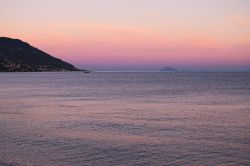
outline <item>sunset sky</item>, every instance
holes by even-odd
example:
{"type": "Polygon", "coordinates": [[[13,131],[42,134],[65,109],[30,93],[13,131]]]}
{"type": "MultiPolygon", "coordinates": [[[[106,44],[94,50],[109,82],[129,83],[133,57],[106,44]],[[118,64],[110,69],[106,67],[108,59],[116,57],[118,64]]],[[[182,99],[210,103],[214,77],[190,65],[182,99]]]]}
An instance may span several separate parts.
{"type": "Polygon", "coordinates": [[[54,56],[74,64],[78,67],[96,70],[156,70],[166,66],[170,66],[183,70],[241,70],[250,69],[250,0],[0,0],[0,36],[4,36],[23,40],[40,49],[54,56]]]}

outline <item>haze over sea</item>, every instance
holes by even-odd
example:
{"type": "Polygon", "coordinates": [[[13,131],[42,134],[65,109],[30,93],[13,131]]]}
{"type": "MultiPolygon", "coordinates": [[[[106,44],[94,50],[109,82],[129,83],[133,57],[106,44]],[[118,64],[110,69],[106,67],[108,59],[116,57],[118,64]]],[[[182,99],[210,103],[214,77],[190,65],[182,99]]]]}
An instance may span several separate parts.
{"type": "Polygon", "coordinates": [[[110,72],[85,74],[81,72],[64,72],[60,73],[0,73],[0,165],[12,166],[34,165],[41,166],[45,165],[52,166],[109,165],[249,165],[250,159],[250,73],[128,73],[110,72]]]}

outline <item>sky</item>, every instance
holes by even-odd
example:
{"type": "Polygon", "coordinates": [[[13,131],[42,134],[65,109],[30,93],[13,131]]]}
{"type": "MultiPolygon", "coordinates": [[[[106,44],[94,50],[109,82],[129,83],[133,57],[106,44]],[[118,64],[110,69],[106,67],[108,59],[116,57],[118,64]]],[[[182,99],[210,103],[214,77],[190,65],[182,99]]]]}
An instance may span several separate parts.
{"type": "Polygon", "coordinates": [[[20,39],[50,54],[73,64],[79,68],[95,70],[158,70],[163,67],[167,66],[177,68],[181,70],[243,70],[250,69],[250,0],[0,0],[0,36],[2,36],[20,39]]]}

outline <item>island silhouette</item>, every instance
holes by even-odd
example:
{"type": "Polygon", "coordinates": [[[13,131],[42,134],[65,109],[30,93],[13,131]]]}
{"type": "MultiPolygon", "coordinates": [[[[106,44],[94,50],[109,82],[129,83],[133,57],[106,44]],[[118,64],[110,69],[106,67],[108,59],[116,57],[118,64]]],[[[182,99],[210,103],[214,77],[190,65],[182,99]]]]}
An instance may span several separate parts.
{"type": "Polygon", "coordinates": [[[178,69],[170,67],[165,67],[160,70],[162,72],[178,72],[178,69]]]}

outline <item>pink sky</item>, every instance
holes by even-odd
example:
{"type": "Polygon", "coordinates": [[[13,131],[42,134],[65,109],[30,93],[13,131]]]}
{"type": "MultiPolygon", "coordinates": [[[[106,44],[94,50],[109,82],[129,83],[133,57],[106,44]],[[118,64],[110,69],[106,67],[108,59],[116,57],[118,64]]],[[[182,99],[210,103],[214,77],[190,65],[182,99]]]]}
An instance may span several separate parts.
{"type": "Polygon", "coordinates": [[[83,0],[45,0],[41,1],[25,0],[0,0],[0,17],[1,21],[0,30],[0,36],[4,36],[21,39],[57,57],[72,63],[78,67],[99,70],[154,70],[166,66],[176,67],[184,70],[203,69],[241,69],[250,68],[250,1],[246,0],[180,0],[176,1],[164,0],[104,0],[106,1],[96,0],[87,1],[83,0]]]}

